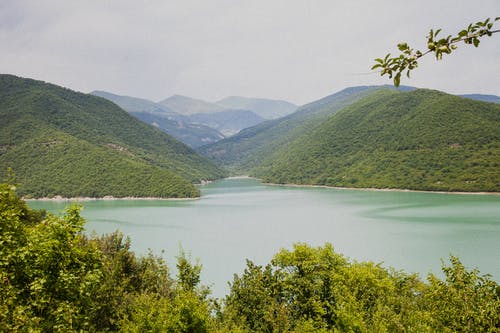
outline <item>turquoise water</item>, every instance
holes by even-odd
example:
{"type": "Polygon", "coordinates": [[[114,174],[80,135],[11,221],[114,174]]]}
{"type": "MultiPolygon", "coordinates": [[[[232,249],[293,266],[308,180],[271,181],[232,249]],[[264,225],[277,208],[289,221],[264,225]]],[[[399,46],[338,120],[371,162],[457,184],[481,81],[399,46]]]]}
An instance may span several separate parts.
{"type": "MultiPolygon", "coordinates": [[[[417,272],[424,277],[431,271],[440,275],[441,259],[447,259],[450,254],[457,255],[468,268],[478,268],[483,274],[490,273],[496,281],[500,281],[500,196],[401,192],[393,192],[266,186],[253,179],[227,179],[201,187],[202,199],[187,201],[164,201],[124,200],[83,202],[84,209],[82,214],[88,221],[87,232],[108,233],[118,229],[131,237],[133,250],[144,254],[150,249],[156,254],[164,254],[171,268],[175,268],[175,257],[181,248],[203,264],[202,281],[212,287],[214,295],[220,297],[227,293],[232,274],[242,272],[247,258],[259,264],[266,264],[280,248],[290,248],[294,242],[306,242],[315,246],[331,242],[337,251],[356,260],[370,260],[410,272],[417,272]]],[[[62,211],[67,203],[31,201],[30,207],[44,208],[56,213],[62,211]]]]}

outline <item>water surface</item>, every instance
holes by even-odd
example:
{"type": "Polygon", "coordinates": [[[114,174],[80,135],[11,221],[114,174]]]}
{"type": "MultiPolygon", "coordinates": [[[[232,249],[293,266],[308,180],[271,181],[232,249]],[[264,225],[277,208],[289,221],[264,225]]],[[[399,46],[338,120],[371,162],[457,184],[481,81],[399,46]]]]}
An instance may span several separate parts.
{"type": "MultiPolygon", "coordinates": [[[[500,281],[500,196],[404,192],[393,192],[266,186],[253,179],[227,179],[201,187],[202,199],[189,201],[135,200],[96,201],[83,202],[83,216],[89,221],[86,227],[88,232],[109,233],[117,229],[131,237],[133,250],[145,254],[150,248],[157,255],[163,250],[171,268],[175,267],[175,258],[181,247],[195,258],[199,258],[203,266],[202,282],[211,285],[215,296],[221,297],[228,292],[227,282],[231,280],[234,273],[241,273],[245,266],[245,258],[260,264],[266,264],[280,248],[290,248],[295,242],[305,242],[317,246],[330,241],[338,252],[357,260],[370,260],[410,272],[416,272],[425,277],[430,271],[440,274],[441,259],[447,260],[450,254],[457,255],[466,266],[491,274],[496,281],[500,281]]],[[[29,202],[32,207],[45,208],[53,212],[61,212],[67,203],[49,202],[29,202]]]]}

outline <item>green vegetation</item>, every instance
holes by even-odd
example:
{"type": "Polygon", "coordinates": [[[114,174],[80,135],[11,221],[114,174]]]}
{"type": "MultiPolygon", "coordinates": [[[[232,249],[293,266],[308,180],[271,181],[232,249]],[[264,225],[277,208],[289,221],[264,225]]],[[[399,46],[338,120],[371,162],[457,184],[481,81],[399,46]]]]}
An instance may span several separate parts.
{"type": "Polygon", "coordinates": [[[401,188],[419,190],[448,191],[500,191],[500,105],[476,101],[429,90],[420,90],[405,92],[387,90],[378,92],[349,106],[332,116],[314,130],[301,136],[263,161],[253,174],[267,182],[282,183],[312,184],[333,186],[383,188],[401,188]]]}
{"type": "Polygon", "coordinates": [[[114,331],[137,332],[151,331],[160,332],[203,332],[208,330],[214,321],[209,312],[211,306],[205,289],[198,285],[196,276],[201,270],[198,266],[190,264],[183,254],[179,258],[182,273],[177,280],[170,277],[168,268],[162,259],[151,254],[144,257],[137,257],[130,250],[130,241],[117,232],[100,237],[87,237],[82,233],[85,221],[80,217],[78,207],[69,207],[61,218],[41,211],[32,211],[15,194],[13,185],[0,184],[0,280],[2,284],[0,291],[0,332],[77,332],[86,331],[95,332],[114,331]]]}
{"type": "Polygon", "coordinates": [[[76,92],[39,81],[24,79],[9,75],[0,75],[0,84],[0,174],[10,167],[14,169],[21,184],[19,190],[22,195],[37,197],[58,195],[103,197],[107,195],[118,196],[190,197],[198,196],[198,192],[191,183],[223,177],[224,172],[186,146],[161,131],[139,121],[112,103],[102,98],[76,92]]]}
{"type": "Polygon", "coordinates": [[[500,286],[488,276],[481,276],[477,270],[467,270],[456,257],[451,257],[451,265],[443,267],[444,281],[431,274],[425,283],[416,276],[392,270],[370,262],[356,262],[336,253],[331,245],[314,248],[304,244],[296,244],[292,250],[281,250],[265,268],[249,262],[242,275],[235,275],[226,298],[220,302],[211,298],[209,289],[200,285],[201,265],[192,263],[183,252],[177,259],[177,278],[171,278],[169,268],[162,259],[151,254],[139,258],[130,249],[130,241],[118,232],[100,237],[83,234],[85,220],[80,217],[78,207],[72,206],[61,217],[30,209],[17,195],[13,185],[0,184],[0,331],[5,332],[211,332],[498,332],[500,325],[500,286]]]}
{"type": "Polygon", "coordinates": [[[197,149],[204,155],[227,168],[235,174],[248,174],[265,159],[283,147],[287,146],[291,141],[304,134],[312,131],[319,126],[331,115],[354,102],[383,87],[369,86],[349,88],[301,107],[294,113],[285,117],[264,122],[253,127],[245,129],[238,134],[210,145],[197,149]]]}

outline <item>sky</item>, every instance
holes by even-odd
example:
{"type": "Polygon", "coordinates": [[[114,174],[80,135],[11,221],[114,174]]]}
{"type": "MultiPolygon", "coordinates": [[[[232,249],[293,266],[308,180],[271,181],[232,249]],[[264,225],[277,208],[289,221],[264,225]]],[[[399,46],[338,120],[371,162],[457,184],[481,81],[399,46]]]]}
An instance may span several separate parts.
{"type": "MultiPolygon", "coordinates": [[[[83,92],[100,90],[158,101],[177,93],[214,102],[227,96],[259,97],[285,100],[302,105],[351,86],[378,84],[391,84],[390,80],[370,71],[374,59],[391,52],[397,53],[397,43],[404,41],[417,49],[425,49],[426,36],[431,28],[442,28],[444,35],[455,34],[470,23],[500,15],[500,1],[426,0],[415,1],[323,0],[143,0],[0,0],[0,72],[46,81],[83,92]]],[[[451,55],[438,62],[430,55],[424,58],[409,80],[402,80],[402,84],[435,89],[457,94],[476,93],[500,95],[500,33],[483,39],[478,48],[463,44],[451,55]]],[[[500,30],[500,20],[495,27],[500,30]]]]}

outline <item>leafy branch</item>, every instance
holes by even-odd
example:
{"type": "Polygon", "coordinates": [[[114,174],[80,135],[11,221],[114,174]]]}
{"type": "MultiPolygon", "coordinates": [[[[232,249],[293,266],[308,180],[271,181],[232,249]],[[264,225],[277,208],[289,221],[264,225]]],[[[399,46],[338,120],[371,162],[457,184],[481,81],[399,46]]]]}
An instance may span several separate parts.
{"type": "Polygon", "coordinates": [[[474,24],[470,24],[467,28],[462,30],[455,36],[449,35],[444,38],[438,38],[441,28],[435,31],[431,29],[427,38],[427,50],[424,52],[411,48],[406,42],[400,43],[397,46],[400,52],[400,56],[392,57],[390,53],[383,58],[379,58],[375,59],[376,64],[371,68],[372,70],[379,69],[381,76],[387,75],[393,80],[396,87],[400,86],[401,75],[406,72],[406,76],[410,78],[410,72],[418,66],[418,60],[422,57],[430,53],[434,53],[436,60],[442,60],[443,54],[450,54],[457,48],[456,44],[461,42],[478,47],[480,43],[480,38],[500,32],[500,30],[493,30],[494,23],[500,19],[500,17],[496,17],[493,21],[490,17],[483,22],[478,22],[474,24]]]}

